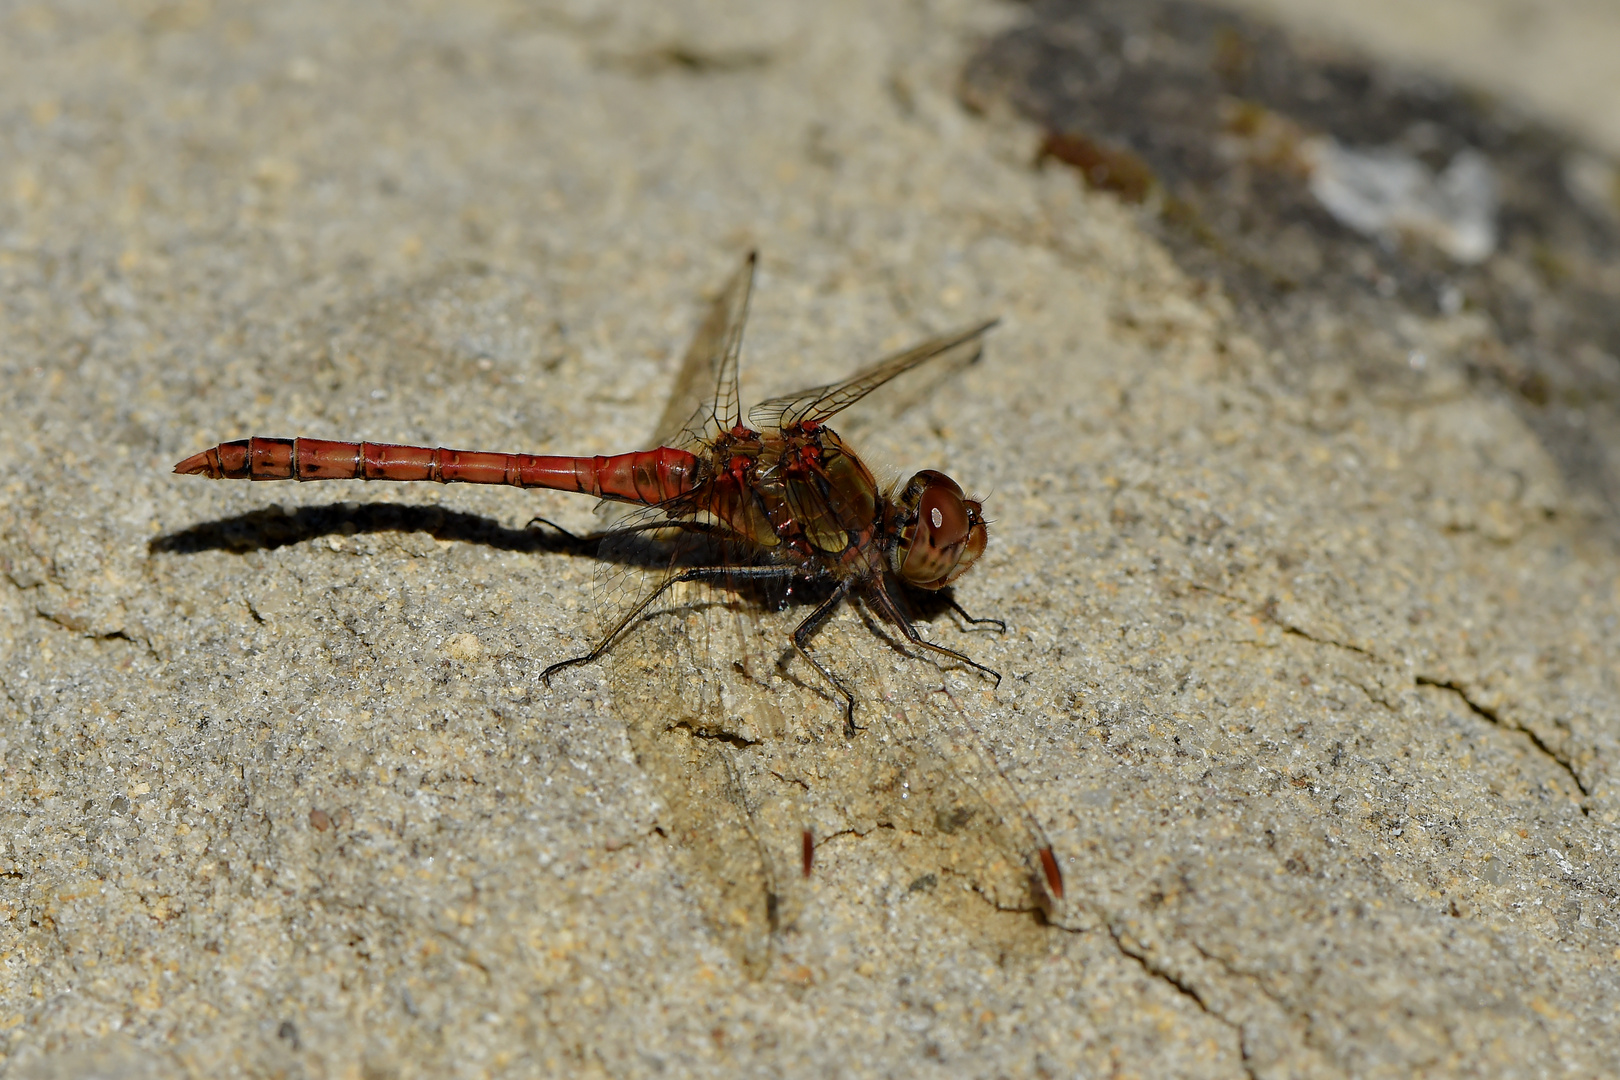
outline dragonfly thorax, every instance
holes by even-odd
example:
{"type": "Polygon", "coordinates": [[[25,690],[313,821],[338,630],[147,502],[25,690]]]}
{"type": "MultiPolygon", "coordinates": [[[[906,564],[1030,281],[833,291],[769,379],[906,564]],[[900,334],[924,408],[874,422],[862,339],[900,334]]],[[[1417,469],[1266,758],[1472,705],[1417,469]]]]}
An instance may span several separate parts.
{"type": "Polygon", "coordinates": [[[950,477],[933,470],[925,470],[910,478],[896,501],[900,515],[898,537],[891,558],[894,571],[910,584],[925,589],[940,589],[966,572],[986,548],[987,534],[981,503],[965,498],[961,488],[950,477]]]}

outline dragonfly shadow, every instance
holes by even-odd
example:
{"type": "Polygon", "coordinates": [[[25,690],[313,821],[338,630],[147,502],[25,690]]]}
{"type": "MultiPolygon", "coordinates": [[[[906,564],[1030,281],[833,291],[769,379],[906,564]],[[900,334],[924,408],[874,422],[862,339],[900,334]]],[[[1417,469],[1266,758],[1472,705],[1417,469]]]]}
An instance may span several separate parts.
{"type": "Polygon", "coordinates": [[[147,544],[149,552],[191,554],[207,551],[225,551],[240,554],[257,550],[271,550],[331,535],[354,535],[364,533],[426,533],[436,539],[468,542],[502,550],[532,553],[578,553],[594,551],[595,542],[540,528],[510,528],[491,518],[434,506],[379,502],[375,503],[344,503],[288,509],[277,506],[203,523],[155,538],[147,544]]]}

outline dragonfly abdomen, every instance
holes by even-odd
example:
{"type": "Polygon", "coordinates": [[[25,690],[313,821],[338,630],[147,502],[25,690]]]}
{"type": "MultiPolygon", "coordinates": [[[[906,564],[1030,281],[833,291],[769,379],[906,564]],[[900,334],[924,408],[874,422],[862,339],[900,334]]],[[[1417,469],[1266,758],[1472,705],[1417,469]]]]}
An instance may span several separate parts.
{"type": "Polygon", "coordinates": [[[293,438],[254,437],[220,444],[176,464],[176,473],[204,475],[212,479],[299,480],[350,479],[490,484],[572,491],[644,504],[656,504],[689,493],[700,479],[698,458],[686,451],[666,447],[620,455],[583,457],[464,451],[448,448],[293,438]]]}

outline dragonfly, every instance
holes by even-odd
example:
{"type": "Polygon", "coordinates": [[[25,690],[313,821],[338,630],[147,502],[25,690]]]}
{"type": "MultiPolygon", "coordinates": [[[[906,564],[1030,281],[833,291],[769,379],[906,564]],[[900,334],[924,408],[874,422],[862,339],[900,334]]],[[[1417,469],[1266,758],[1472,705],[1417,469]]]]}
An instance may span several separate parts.
{"type": "MultiPolygon", "coordinates": [[[[655,642],[634,640],[647,620],[677,595],[697,598],[672,604],[677,613],[704,606],[735,614],[743,592],[783,610],[795,589],[815,604],[787,633],[787,644],[840,704],[844,740],[857,739],[863,708],[873,706],[898,743],[939,742],[939,732],[918,730],[934,716],[957,730],[927,770],[897,766],[884,782],[906,790],[908,777],[967,790],[964,799],[936,800],[935,820],[945,833],[976,815],[1000,823],[1043,907],[1063,898],[1064,881],[1051,844],[957,707],[938,709],[939,699],[956,700],[947,686],[932,697],[896,686],[874,693],[862,676],[819,655],[814,638],[840,608],[856,603],[873,630],[896,629],[904,644],[1000,685],[1000,674],[961,651],[925,638],[911,614],[915,598],[933,595],[973,626],[1006,626],[967,614],[948,588],[974,566],[987,548],[988,526],[983,506],[945,473],[929,469],[887,488],[827,422],[877,389],[926,363],[980,348],[995,319],[939,335],[883,358],[841,381],[765,400],[741,415],[738,376],[742,342],[757,262],[751,252],[712,304],[684,357],[673,391],[647,448],[614,455],[570,456],[468,451],[416,445],[257,436],[218,444],[177,463],[174,472],[218,479],[432,481],[550,489],[592,495],[620,513],[607,529],[579,539],[599,544],[601,631],[589,651],[552,663],[540,676],[547,685],[563,670],[621,652],[633,654],[624,685],[668,679],[648,650],[688,651],[703,632],[666,634],[655,642]]],[[[723,690],[698,689],[699,706],[652,702],[654,710],[695,713],[727,709],[723,690]]],[[[714,766],[711,778],[741,803],[749,802],[734,761],[714,766]]],[[[692,678],[705,684],[725,675],[726,656],[704,656],[692,678]]],[[[811,830],[802,834],[802,869],[808,877],[814,852],[811,830]]],[[[739,831],[758,841],[757,812],[748,809],[739,831]]],[[[719,730],[699,716],[690,725],[699,735],[719,730]]]]}

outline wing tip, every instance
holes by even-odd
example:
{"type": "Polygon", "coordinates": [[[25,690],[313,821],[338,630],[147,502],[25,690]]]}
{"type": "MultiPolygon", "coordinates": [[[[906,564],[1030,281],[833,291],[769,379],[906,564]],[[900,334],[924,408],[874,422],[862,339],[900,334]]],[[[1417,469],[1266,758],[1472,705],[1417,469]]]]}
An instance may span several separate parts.
{"type": "Polygon", "coordinates": [[[1040,849],[1039,854],[1042,869],[1047,887],[1056,899],[1061,901],[1064,897],[1064,882],[1054,853],[1050,845],[1040,849]]]}

